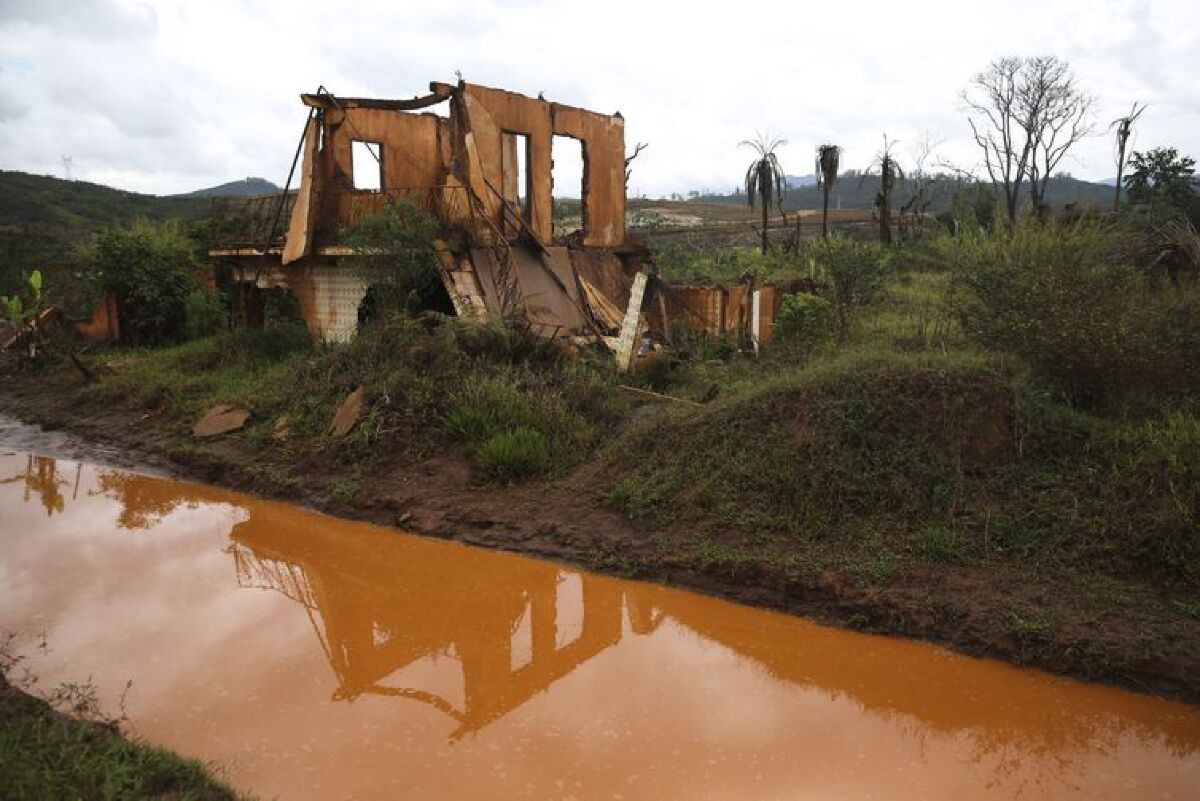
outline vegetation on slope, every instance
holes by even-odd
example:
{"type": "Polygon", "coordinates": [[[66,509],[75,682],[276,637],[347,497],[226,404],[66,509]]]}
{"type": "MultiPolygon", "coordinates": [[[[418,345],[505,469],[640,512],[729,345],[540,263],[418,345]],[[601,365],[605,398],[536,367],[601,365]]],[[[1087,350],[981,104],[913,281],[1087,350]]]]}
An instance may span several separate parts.
{"type": "Polygon", "coordinates": [[[34,696],[10,684],[10,676],[20,659],[7,651],[11,638],[0,640],[0,798],[27,801],[131,799],[194,801],[235,801],[239,796],[222,782],[212,777],[203,764],[120,735],[120,722],[100,713],[92,685],[62,685],[46,698],[34,696]]]}

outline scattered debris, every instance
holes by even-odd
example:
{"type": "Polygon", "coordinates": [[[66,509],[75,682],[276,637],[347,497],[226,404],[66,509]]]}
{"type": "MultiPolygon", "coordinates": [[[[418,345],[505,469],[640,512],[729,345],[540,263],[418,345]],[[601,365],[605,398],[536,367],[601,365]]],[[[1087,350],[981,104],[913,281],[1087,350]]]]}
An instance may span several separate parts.
{"type": "Polygon", "coordinates": [[[242,428],[250,416],[250,411],[243,408],[236,408],[230,405],[224,404],[213,407],[193,426],[193,435],[197,437],[209,437],[218,435],[242,428]]]}
{"type": "Polygon", "coordinates": [[[340,437],[349,432],[356,424],[361,414],[364,398],[364,388],[360,386],[348,395],[339,408],[334,417],[330,427],[330,432],[333,436],[340,437]]]}
{"type": "Polygon", "coordinates": [[[290,437],[290,421],[288,415],[283,415],[275,421],[272,431],[272,438],[278,442],[286,442],[290,437]]]}

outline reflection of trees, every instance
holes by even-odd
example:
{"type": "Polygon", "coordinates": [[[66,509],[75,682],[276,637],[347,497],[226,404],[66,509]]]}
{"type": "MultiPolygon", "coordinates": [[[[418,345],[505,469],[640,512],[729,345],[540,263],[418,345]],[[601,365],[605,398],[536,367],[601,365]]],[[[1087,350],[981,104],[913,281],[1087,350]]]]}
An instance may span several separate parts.
{"type": "MultiPolygon", "coordinates": [[[[24,481],[25,485],[24,501],[29,502],[31,493],[37,493],[48,516],[52,516],[56,512],[64,512],[65,500],[60,488],[67,484],[68,480],[59,478],[57,462],[54,458],[28,455],[25,470],[5,479],[0,479],[0,485],[24,481]]],[[[79,475],[77,470],[76,488],[78,484],[79,475]]]]}
{"type": "Polygon", "coordinates": [[[181,491],[180,485],[170,482],[152,479],[137,474],[111,469],[97,469],[96,479],[99,491],[119,501],[121,506],[116,522],[121,528],[142,530],[151,528],[181,504],[189,500],[181,491]]]}

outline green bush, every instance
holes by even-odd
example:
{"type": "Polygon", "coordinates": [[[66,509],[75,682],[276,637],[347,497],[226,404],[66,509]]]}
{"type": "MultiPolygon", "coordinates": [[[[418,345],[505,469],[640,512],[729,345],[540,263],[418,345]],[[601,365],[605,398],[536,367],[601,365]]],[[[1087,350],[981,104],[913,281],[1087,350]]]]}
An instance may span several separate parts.
{"type": "Polygon", "coordinates": [[[490,477],[501,481],[537,475],[545,472],[551,464],[551,449],[545,433],[526,426],[520,427],[491,436],[478,448],[477,458],[481,466],[490,477]]]}
{"type": "Polygon", "coordinates": [[[839,339],[845,340],[853,314],[857,309],[872,302],[883,288],[889,273],[887,250],[877,243],[856,241],[842,235],[834,235],[816,240],[808,245],[807,253],[815,267],[821,282],[827,285],[839,339]]]}
{"type": "Polygon", "coordinates": [[[834,320],[832,304],[824,298],[811,294],[799,293],[784,297],[776,314],[774,326],[774,336],[776,341],[785,348],[801,351],[810,351],[830,338],[833,334],[834,320]]]}
{"type": "MultiPolygon", "coordinates": [[[[547,457],[530,463],[530,471],[518,475],[546,472],[573,464],[596,438],[599,424],[614,417],[616,411],[611,388],[585,368],[573,366],[560,371],[533,370],[525,367],[507,367],[492,375],[466,375],[452,397],[445,418],[446,429],[466,445],[485,472],[494,477],[501,477],[492,463],[493,456],[529,444],[529,437],[523,434],[513,442],[506,436],[523,428],[541,434],[547,457]]],[[[503,478],[517,477],[518,473],[510,473],[503,478]]]]}
{"type": "Polygon", "coordinates": [[[1114,510],[1114,517],[1132,521],[1134,515],[1153,520],[1151,525],[1129,526],[1129,539],[1124,545],[1130,558],[1161,567],[1168,572],[1190,576],[1194,580],[1200,580],[1200,416],[1175,410],[1161,417],[1148,420],[1132,429],[1123,430],[1118,442],[1118,458],[1113,465],[1117,485],[1112,492],[1114,499],[1127,507],[1137,505],[1139,509],[1114,510]]]}
{"type": "Polygon", "coordinates": [[[539,421],[539,416],[528,393],[523,392],[513,381],[503,377],[468,380],[447,419],[449,429],[467,443],[478,446],[499,433],[519,427],[535,427],[539,421]]]}
{"type": "Polygon", "coordinates": [[[957,315],[967,335],[990,348],[1020,355],[1042,376],[1064,389],[1073,400],[1098,409],[1140,399],[1155,401],[1171,396],[1186,396],[1200,388],[1200,294],[1195,287],[1155,287],[1130,262],[1131,234],[1114,224],[1085,217],[1069,225],[1045,225],[1026,219],[1013,231],[978,232],[942,242],[945,259],[955,266],[960,290],[955,301],[957,315]]]}
{"type": "Polygon", "coordinates": [[[912,539],[912,547],[915,554],[924,561],[938,563],[963,563],[967,555],[967,540],[958,532],[942,523],[923,527],[912,539]]]}
{"type": "Polygon", "coordinates": [[[368,316],[398,311],[414,312],[419,309],[438,305],[437,299],[444,294],[438,275],[433,245],[438,229],[437,221],[411,198],[387,199],[379,209],[367,215],[358,224],[341,232],[341,240],[356,251],[372,289],[367,300],[368,316]]]}
{"type": "Polygon", "coordinates": [[[228,327],[228,311],[220,296],[201,287],[196,287],[187,297],[185,303],[185,323],[184,332],[186,339],[193,340],[219,333],[228,327]]]}
{"type": "Polygon", "coordinates": [[[100,229],[79,253],[85,279],[116,298],[119,310],[122,338],[133,344],[153,345],[180,340],[185,333],[187,297],[195,287],[196,266],[192,243],[181,223],[173,220],[161,224],[138,219],[131,226],[100,229]]]}

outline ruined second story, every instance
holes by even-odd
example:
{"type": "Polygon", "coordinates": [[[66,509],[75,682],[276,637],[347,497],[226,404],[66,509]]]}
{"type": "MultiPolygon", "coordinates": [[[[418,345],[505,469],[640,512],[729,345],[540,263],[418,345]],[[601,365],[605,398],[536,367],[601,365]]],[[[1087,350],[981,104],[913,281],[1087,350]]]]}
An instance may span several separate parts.
{"type": "Polygon", "coordinates": [[[437,304],[462,317],[519,319],[538,335],[609,349],[624,370],[656,343],[671,344],[671,329],[678,326],[723,335],[732,332],[747,349],[769,336],[776,295],[769,287],[674,289],[659,282],[650,250],[626,236],[624,118],[460,81],[456,84],[433,82],[427,95],[404,100],[339,97],[322,90],[300,96],[309,113],[293,165],[300,178],[295,193],[257,201],[259,233],[242,242],[213,249],[214,269],[239,287],[239,307],[246,309],[246,324],[254,324],[257,290],[283,288],[292,292],[315,340],[342,342],[354,337],[371,277],[361,269],[364,259],[345,233],[388,203],[405,199],[418,203],[438,221],[435,265],[446,302],[437,304]],[[579,159],[579,187],[554,187],[555,160],[579,159]],[[579,193],[578,214],[556,216],[556,202],[579,193]]]}
{"type": "Polygon", "coordinates": [[[282,263],[286,265],[338,243],[338,231],[353,225],[388,199],[407,197],[417,200],[448,229],[467,229],[478,240],[529,237],[544,245],[553,242],[554,187],[552,177],[555,144],[561,136],[577,141],[582,157],[581,224],[575,237],[579,245],[604,248],[620,246],[625,240],[624,134],[621,114],[606,115],[519,94],[460,82],[455,85],[433,82],[428,95],[405,100],[343,98],[324,92],[301,95],[310,112],[302,146],[299,189],[291,211],[282,263]]]}

